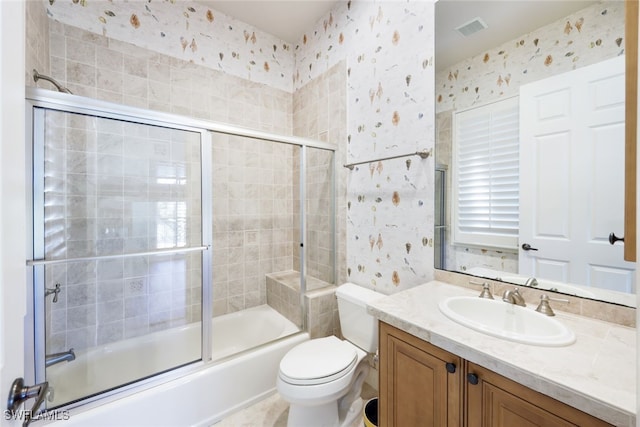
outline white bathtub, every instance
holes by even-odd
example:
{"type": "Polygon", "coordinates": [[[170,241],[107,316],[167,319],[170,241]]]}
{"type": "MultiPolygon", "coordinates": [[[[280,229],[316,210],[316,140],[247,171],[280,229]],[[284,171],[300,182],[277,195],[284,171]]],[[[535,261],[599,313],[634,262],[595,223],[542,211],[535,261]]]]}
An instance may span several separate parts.
{"type": "MultiPolygon", "coordinates": [[[[296,326],[267,305],[213,318],[213,360],[219,360],[234,354],[284,337],[288,337],[186,375],[133,394],[126,390],[120,399],[113,396],[108,403],[94,402],[95,407],[88,410],[81,406],[70,410],[71,418],[64,422],[65,427],[77,425],[108,426],[208,426],[236,410],[249,405],[274,392],[279,362],[286,352],[297,344],[309,339],[308,333],[295,334],[298,330],[296,326]]],[[[130,380],[132,376],[143,377],[189,360],[199,359],[200,325],[189,325],[184,327],[171,329],[77,353],[76,361],[51,366],[47,371],[47,379],[54,390],[51,407],[91,393],[95,388],[108,389],[130,380]],[[141,357],[145,353],[153,356],[141,357]]]]}

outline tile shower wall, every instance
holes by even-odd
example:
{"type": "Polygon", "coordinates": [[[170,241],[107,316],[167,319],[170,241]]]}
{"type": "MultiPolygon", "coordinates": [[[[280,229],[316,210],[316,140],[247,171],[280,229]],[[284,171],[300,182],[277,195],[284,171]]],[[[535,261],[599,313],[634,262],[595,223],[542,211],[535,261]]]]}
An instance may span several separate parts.
{"type": "Polygon", "coordinates": [[[335,283],[334,272],[334,248],[333,241],[336,235],[333,228],[334,220],[334,193],[333,189],[334,171],[334,152],[310,148],[307,152],[305,175],[306,242],[305,249],[305,263],[307,276],[311,276],[331,284],[335,283]]]}
{"type": "Polygon", "coordinates": [[[289,93],[152,51],[50,20],[51,75],[78,95],[139,107],[250,127],[261,130],[287,135],[291,134],[292,124],[291,109],[292,101],[289,93]]]}
{"type": "MultiPolygon", "coordinates": [[[[307,197],[307,274],[330,283],[344,283],[346,279],[346,248],[345,244],[346,210],[346,174],[341,165],[345,163],[345,144],[339,144],[335,153],[335,196],[336,209],[334,237],[330,233],[332,186],[334,169],[329,167],[331,156],[327,151],[312,149],[308,150],[307,197]],[[333,254],[328,252],[332,238],[336,239],[336,264],[337,278],[333,277],[333,254]]],[[[295,135],[327,142],[338,142],[346,140],[346,67],[343,60],[293,93],[293,118],[295,135]]],[[[299,270],[298,248],[294,248],[294,269],[299,270]]],[[[299,169],[297,169],[294,179],[299,178],[299,169]]]]}
{"type": "MultiPolygon", "coordinates": [[[[44,256],[50,260],[141,252],[158,249],[201,245],[200,205],[200,135],[196,133],[53,111],[45,111],[44,178],[44,256]]],[[[60,284],[61,291],[55,303],[52,296],[47,298],[47,353],[71,349],[80,350],[196,321],[200,319],[201,263],[199,254],[170,255],[78,261],[51,265],[45,268],[45,287],[51,289],[60,284]]]]}
{"type": "Polygon", "coordinates": [[[213,157],[214,182],[213,187],[214,248],[213,257],[213,306],[214,316],[266,303],[266,275],[275,271],[290,270],[293,266],[293,252],[298,249],[294,241],[294,231],[299,223],[295,221],[293,213],[298,207],[293,195],[299,192],[295,183],[293,163],[299,156],[299,147],[233,136],[215,135],[213,157]]]}
{"type": "Polygon", "coordinates": [[[25,49],[25,83],[29,86],[34,86],[33,71],[35,69],[42,74],[49,74],[50,70],[49,61],[49,21],[45,10],[40,1],[35,1],[31,0],[25,2],[25,11],[26,27],[28,28],[25,49]]]}
{"type": "MultiPolygon", "coordinates": [[[[452,66],[436,74],[436,130],[436,149],[438,165],[451,166],[452,122],[451,118],[453,111],[487,103],[518,94],[520,85],[591,64],[623,54],[624,46],[624,2],[606,1],[591,6],[557,21],[452,66]]],[[[518,253],[488,248],[477,248],[459,245],[446,245],[446,269],[465,272],[468,268],[481,267],[511,272],[518,272],[518,253]]],[[[451,175],[447,174],[448,194],[451,194],[451,175]]],[[[452,242],[451,230],[449,226],[446,241],[452,242]]]]}
{"type": "MultiPolygon", "coordinates": [[[[286,135],[292,133],[292,101],[290,93],[179,60],[50,20],[51,74],[76,94],[109,101],[234,124],[286,135]]],[[[284,148],[271,147],[256,141],[235,141],[225,137],[217,137],[214,150],[214,191],[217,209],[236,209],[215,224],[215,251],[226,255],[218,258],[215,268],[216,289],[214,306],[215,314],[222,314],[266,302],[264,272],[271,268],[292,268],[291,191],[275,189],[278,184],[283,188],[291,184],[290,176],[280,173],[283,158],[291,157],[292,153],[284,148]],[[276,201],[261,200],[257,209],[263,213],[285,204],[289,218],[284,226],[282,221],[256,226],[256,204],[237,205],[239,194],[235,190],[240,186],[254,194],[256,183],[269,184],[270,190],[261,189],[265,199],[270,194],[276,194],[276,201]],[[242,251],[242,258],[246,263],[241,267],[228,253],[237,254],[242,251]],[[284,235],[288,239],[285,244],[275,244],[274,239],[284,235]],[[233,234],[229,229],[231,223],[234,228],[233,234]]],[[[70,326],[69,317],[59,312],[51,321],[57,335],[52,342],[57,346],[63,346],[62,337],[70,326]]],[[[95,312],[93,296],[88,296],[82,305],[95,312]]]]}

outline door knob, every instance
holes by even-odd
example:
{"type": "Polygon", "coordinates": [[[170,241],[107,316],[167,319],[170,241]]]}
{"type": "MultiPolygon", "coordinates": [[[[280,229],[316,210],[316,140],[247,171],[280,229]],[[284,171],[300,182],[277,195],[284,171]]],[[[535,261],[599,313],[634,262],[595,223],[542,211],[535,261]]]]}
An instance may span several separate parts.
{"type": "Polygon", "coordinates": [[[531,247],[531,245],[527,243],[523,243],[525,244],[522,244],[521,248],[526,251],[538,251],[538,249],[536,248],[531,247]]]}
{"type": "Polygon", "coordinates": [[[613,245],[616,243],[614,242],[620,241],[624,242],[624,237],[617,237],[614,232],[613,232],[609,234],[608,240],[611,245],[613,245]]]}
{"type": "Polygon", "coordinates": [[[446,369],[448,373],[455,373],[456,371],[456,365],[453,363],[449,363],[451,362],[447,363],[446,364],[446,369]]]}

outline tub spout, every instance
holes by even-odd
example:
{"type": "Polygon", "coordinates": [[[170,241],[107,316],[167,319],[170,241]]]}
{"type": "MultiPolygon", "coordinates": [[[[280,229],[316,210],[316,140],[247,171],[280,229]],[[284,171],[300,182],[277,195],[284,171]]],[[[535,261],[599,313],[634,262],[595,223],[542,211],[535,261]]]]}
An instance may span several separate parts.
{"type": "Polygon", "coordinates": [[[75,360],[76,357],[73,348],[69,350],[69,351],[51,354],[45,356],[45,366],[48,367],[55,364],[65,361],[69,362],[75,360]]]}

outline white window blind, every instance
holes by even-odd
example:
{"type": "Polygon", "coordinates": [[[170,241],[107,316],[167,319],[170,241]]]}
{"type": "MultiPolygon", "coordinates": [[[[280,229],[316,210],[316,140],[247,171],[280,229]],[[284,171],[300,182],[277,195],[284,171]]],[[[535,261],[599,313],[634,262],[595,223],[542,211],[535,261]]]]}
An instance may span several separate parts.
{"type": "Polygon", "coordinates": [[[454,141],[453,214],[453,243],[457,244],[501,248],[517,248],[519,207],[519,113],[518,98],[516,97],[454,113],[454,141]]]}

